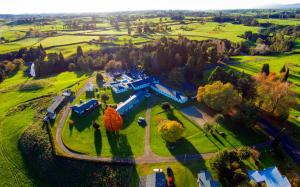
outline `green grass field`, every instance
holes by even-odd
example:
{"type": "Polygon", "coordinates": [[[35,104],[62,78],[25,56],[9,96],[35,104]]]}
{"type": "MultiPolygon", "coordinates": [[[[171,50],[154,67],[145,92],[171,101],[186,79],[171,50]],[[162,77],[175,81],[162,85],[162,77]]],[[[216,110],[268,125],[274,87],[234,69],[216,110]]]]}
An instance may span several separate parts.
{"type": "MultiPolygon", "coordinates": [[[[146,109],[147,101],[144,101],[141,105],[128,114],[123,118],[123,127],[119,134],[119,140],[117,141],[111,134],[107,132],[103,124],[103,109],[93,111],[93,112],[83,116],[80,116],[71,114],[69,118],[73,120],[76,123],[70,127],[67,120],[65,124],[64,124],[62,136],[64,144],[69,148],[74,151],[90,155],[97,156],[106,157],[123,156],[139,156],[143,154],[144,146],[144,127],[137,124],[138,117],[145,117],[145,113],[146,109]],[[96,132],[92,125],[94,119],[100,126],[100,130],[96,132]]],[[[99,94],[106,92],[111,98],[106,102],[109,104],[115,104],[126,99],[130,95],[126,94],[121,94],[121,96],[114,95],[110,89],[104,90],[106,91],[101,90],[99,94]]],[[[78,103],[81,98],[86,100],[89,98],[84,94],[76,99],[73,103],[78,103]]]]}
{"type": "Polygon", "coordinates": [[[295,26],[300,25],[300,20],[298,19],[257,19],[259,23],[270,23],[278,25],[288,25],[295,26]]]}
{"type": "Polygon", "coordinates": [[[28,107],[21,111],[11,112],[8,116],[7,112],[15,110],[15,107],[29,100],[43,95],[56,93],[80,80],[84,80],[87,76],[83,74],[82,75],[70,72],[63,73],[56,76],[40,79],[51,83],[49,87],[45,87],[37,91],[25,92],[19,91],[19,86],[26,82],[31,81],[31,78],[27,78],[23,76],[23,71],[19,71],[17,74],[7,79],[2,83],[0,85],[0,97],[3,101],[0,108],[0,167],[1,171],[0,176],[1,183],[0,186],[32,186],[36,185],[47,186],[47,185],[35,178],[30,177],[21,157],[18,147],[18,142],[19,138],[26,127],[34,122],[34,116],[36,115],[36,111],[34,108],[28,107]]]}
{"type": "Polygon", "coordinates": [[[159,103],[166,101],[163,97],[157,103],[152,109],[151,114],[151,147],[154,153],[163,156],[206,153],[219,151],[228,148],[232,148],[249,145],[250,146],[264,141],[263,138],[250,130],[245,131],[240,128],[228,125],[218,125],[217,128],[220,131],[225,132],[226,138],[221,137],[219,134],[214,137],[210,134],[206,136],[203,130],[190,121],[184,116],[179,112],[179,110],[173,107],[171,112],[167,112],[162,109],[159,103]],[[175,148],[171,149],[161,137],[157,131],[157,120],[159,118],[179,121],[184,126],[185,130],[182,141],[181,139],[178,143],[171,145],[175,148]],[[246,134],[251,134],[252,138],[246,138],[246,134]]]}

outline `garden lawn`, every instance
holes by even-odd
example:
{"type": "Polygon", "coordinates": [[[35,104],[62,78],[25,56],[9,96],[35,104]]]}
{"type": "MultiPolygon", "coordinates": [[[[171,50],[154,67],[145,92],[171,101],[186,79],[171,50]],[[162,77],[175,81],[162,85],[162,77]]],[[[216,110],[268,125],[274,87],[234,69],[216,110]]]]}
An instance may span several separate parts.
{"type": "Polygon", "coordinates": [[[217,125],[218,131],[226,133],[226,139],[217,134],[213,137],[210,133],[206,136],[203,130],[185,117],[181,114],[177,108],[172,107],[171,112],[167,112],[162,109],[159,103],[166,101],[165,99],[160,99],[157,103],[152,109],[151,116],[151,147],[154,153],[158,155],[165,156],[177,155],[192,154],[206,153],[215,152],[227,148],[231,149],[242,146],[251,146],[263,142],[264,140],[263,138],[250,130],[244,132],[239,130],[241,127],[234,127],[231,125],[217,125]],[[160,117],[162,119],[177,120],[185,127],[185,131],[182,139],[175,144],[171,144],[167,146],[166,142],[163,140],[157,131],[157,121],[160,117]]]}
{"type": "MultiPolygon", "coordinates": [[[[103,109],[96,110],[86,115],[79,116],[75,114],[70,114],[69,119],[71,119],[76,123],[73,125],[69,125],[69,121],[67,120],[64,125],[62,134],[62,138],[65,145],[70,149],[74,151],[94,156],[109,157],[123,157],[134,156],[136,157],[142,155],[144,150],[144,127],[137,124],[138,117],[145,117],[147,101],[144,101],[143,103],[126,115],[123,119],[123,127],[119,134],[119,139],[118,139],[110,133],[106,131],[103,122],[103,109]],[[92,125],[93,121],[96,121],[100,126],[100,130],[96,132],[92,125]]],[[[100,95],[104,92],[108,94],[110,98],[107,102],[109,104],[115,104],[128,98],[129,94],[123,94],[115,96],[111,91],[111,89],[104,90],[100,89],[100,95]]],[[[80,97],[73,102],[73,104],[79,102],[80,98],[86,100],[89,98],[83,93],[80,97]]],[[[102,106],[104,109],[104,103],[102,106]]]]}

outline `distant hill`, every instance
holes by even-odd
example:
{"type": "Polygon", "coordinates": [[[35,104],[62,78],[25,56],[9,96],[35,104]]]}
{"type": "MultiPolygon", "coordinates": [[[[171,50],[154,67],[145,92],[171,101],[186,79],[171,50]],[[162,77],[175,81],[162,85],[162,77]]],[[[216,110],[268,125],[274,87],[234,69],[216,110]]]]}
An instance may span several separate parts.
{"type": "Polygon", "coordinates": [[[258,8],[276,9],[297,9],[299,8],[300,10],[300,3],[295,3],[297,4],[272,4],[261,7],[258,8]]]}

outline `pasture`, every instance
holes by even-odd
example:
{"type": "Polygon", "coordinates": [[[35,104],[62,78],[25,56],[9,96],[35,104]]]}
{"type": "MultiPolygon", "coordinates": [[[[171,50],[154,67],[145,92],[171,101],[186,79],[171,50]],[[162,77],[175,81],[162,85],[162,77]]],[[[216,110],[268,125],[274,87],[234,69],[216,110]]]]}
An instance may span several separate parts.
{"type": "Polygon", "coordinates": [[[1,154],[0,163],[1,172],[0,174],[1,186],[13,186],[17,185],[22,186],[47,185],[35,178],[29,177],[28,170],[22,159],[18,146],[18,142],[19,138],[23,132],[28,126],[36,121],[41,109],[42,110],[48,106],[51,99],[47,98],[35,101],[36,98],[44,95],[55,94],[65,88],[79,81],[85,80],[88,77],[84,74],[69,72],[64,73],[54,76],[45,78],[39,80],[49,82],[49,86],[40,89],[35,91],[33,90],[26,92],[19,90],[19,87],[24,83],[32,81],[32,79],[24,77],[22,69],[18,73],[2,82],[0,85],[0,99],[5,102],[1,102],[0,113],[0,156],[1,154]],[[27,101],[33,99],[32,103],[27,101]]]}

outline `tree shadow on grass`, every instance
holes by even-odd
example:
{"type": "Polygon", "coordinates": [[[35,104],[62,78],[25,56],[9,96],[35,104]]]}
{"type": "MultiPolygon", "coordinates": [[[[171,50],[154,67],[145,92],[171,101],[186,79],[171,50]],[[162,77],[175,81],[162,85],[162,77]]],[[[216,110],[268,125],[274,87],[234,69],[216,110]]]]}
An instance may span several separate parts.
{"type": "Polygon", "coordinates": [[[94,133],[94,143],[97,156],[99,156],[101,153],[102,145],[101,134],[100,130],[95,130],[94,133]]]}
{"type": "Polygon", "coordinates": [[[98,108],[90,112],[85,114],[79,115],[75,113],[72,112],[70,119],[74,121],[74,125],[77,130],[81,132],[82,131],[87,128],[91,128],[89,127],[94,123],[92,122],[99,118],[100,114],[100,109],[98,108]]]}
{"type": "Polygon", "coordinates": [[[106,131],[109,144],[111,149],[111,154],[112,152],[113,157],[128,157],[133,158],[133,153],[130,145],[129,144],[128,140],[126,135],[113,133],[114,132],[110,132],[106,131]]]}
{"type": "Polygon", "coordinates": [[[194,145],[190,143],[187,139],[183,138],[178,141],[179,142],[173,143],[166,143],[166,145],[171,154],[175,157],[178,162],[179,162],[191,171],[194,176],[196,177],[199,171],[197,166],[196,169],[190,161],[197,161],[197,164],[199,164],[199,168],[204,169],[206,168],[205,163],[203,158],[199,152],[194,146],[194,145]]]}

